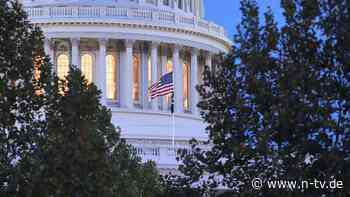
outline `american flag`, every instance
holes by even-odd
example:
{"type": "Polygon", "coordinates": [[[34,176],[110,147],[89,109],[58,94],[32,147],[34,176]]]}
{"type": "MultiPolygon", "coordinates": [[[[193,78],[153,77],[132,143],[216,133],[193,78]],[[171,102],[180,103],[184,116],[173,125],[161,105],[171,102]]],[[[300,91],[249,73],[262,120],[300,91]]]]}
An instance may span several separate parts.
{"type": "Polygon", "coordinates": [[[162,76],[159,81],[154,84],[149,88],[150,92],[151,99],[153,99],[160,96],[164,96],[170,94],[174,92],[173,76],[172,72],[171,72],[162,76]]]}

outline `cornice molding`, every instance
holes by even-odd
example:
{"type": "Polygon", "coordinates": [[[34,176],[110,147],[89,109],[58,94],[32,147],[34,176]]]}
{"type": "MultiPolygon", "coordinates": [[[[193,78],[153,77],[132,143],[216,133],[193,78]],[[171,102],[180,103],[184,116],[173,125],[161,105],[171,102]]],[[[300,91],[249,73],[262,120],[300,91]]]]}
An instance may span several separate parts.
{"type": "Polygon", "coordinates": [[[181,33],[190,35],[194,35],[202,37],[211,39],[224,45],[228,48],[230,48],[232,44],[232,42],[228,40],[219,39],[218,37],[213,36],[199,32],[191,30],[188,30],[177,27],[167,27],[154,25],[140,24],[121,23],[105,22],[35,22],[34,24],[39,26],[50,27],[60,26],[65,25],[70,26],[87,25],[100,25],[108,27],[113,26],[125,28],[143,29],[148,30],[155,30],[167,32],[177,33],[181,33]]]}

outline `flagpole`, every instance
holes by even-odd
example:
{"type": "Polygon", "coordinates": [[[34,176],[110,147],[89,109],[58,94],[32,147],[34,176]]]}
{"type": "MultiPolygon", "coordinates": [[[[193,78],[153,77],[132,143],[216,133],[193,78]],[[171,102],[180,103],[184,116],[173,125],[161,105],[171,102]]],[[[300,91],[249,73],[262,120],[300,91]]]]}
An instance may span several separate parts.
{"type": "Polygon", "coordinates": [[[161,77],[161,79],[157,82],[152,85],[149,89],[150,91],[150,95],[152,100],[157,97],[162,96],[169,95],[171,92],[171,114],[172,134],[172,146],[175,151],[175,123],[174,104],[174,91],[173,78],[173,74],[174,73],[170,72],[161,77]]]}
{"type": "Polygon", "coordinates": [[[172,145],[175,150],[175,117],[173,112],[172,117],[172,145]]]}
{"type": "Polygon", "coordinates": [[[171,100],[171,111],[172,127],[172,146],[175,152],[175,122],[174,107],[174,93],[172,93],[171,100]]]}

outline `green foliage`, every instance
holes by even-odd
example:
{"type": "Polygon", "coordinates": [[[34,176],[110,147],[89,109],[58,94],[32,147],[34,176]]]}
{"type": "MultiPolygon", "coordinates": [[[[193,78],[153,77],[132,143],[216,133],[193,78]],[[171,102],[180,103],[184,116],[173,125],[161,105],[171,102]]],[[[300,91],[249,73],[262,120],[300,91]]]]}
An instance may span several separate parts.
{"type": "MultiPolygon", "coordinates": [[[[47,135],[45,140],[41,145],[42,148],[38,163],[41,167],[39,172],[35,173],[41,175],[31,182],[35,183],[35,188],[33,188],[33,196],[95,196],[99,194],[102,196],[108,196],[113,183],[111,165],[108,161],[108,153],[111,146],[118,142],[119,137],[110,121],[110,114],[105,107],[101,106],[99,102],[99,93],[96,87],[92,84],[88,85],[85,79],[81,76],[81,72],[72,68],[65,81],[61,81],[62,88],[52,92],[49,98],[49,104],[47,108],[47,135]]],[[[29,196],[27,190],[25,195],[29,196]]],[[[60,87],[56,84],[55,87],[60,87]]]]}
{"type": "Polygon", "coordinates": [[[48,84],[46,80],[49,76],[50,65],[48,63],[48,59],[44,57],[42,46],[42,34],[40,30],[31,26],[25,19],[26,15],[17,1],[9,1],[0,1],[0,87],[0,192],[0,196],[15,196],[16,191],[20,184],[26,184],[27,172],[34,168],[30,158],[37,148],[34,143],[42,137],[43,127],[43,108],[45,101],[45,94],[38,94],[39,90],[47,89],[48,84]],[[40,80],[34,78],[34,63],[40,66],[41,76],[40,80]],[[15,164],[20,163],[27,165],[20,166],[15,164]],[[36,57],[41,57],[39,61],[36,57]]]}
{"type": "Polygon", "coordinates": [[[157,170],[153,162],[142,163],[140,158],[136,155],[132,147],[120,138],[120,131],[111,124],[111,112],[99,103],[100,91],[92,84],[88,84],[86,80],[76,68],[72,67],[66,80],[60,81],[51,74],[51,66],[43,51],[43,35],[40,30],[31,26],[26,19],[26,15],[17,1],[6,0],[0,2],[0,125],[0,196],[9,197],[13,196],[20,197],[69,197],[97,196],[106,197],[151,197],[162,192],[163,187],[157,170]],[[40,77],[36,77],[39,71],[40,77]]]}
{"type": "Polygon", "coordinates": [[[190,183],[191,180],[184,176],[178,173],[174,174],[170,173],[165,175],[162,178],[162,184],[164,188],[162,193],[156,197],[199,197],[203,196],[203,192],[204,190],[197,187],[193,187],[195,186],[190,183]]]}
{"type": "Polygon", "coordinates": [[[131,146],[127,145],[120,137],[120,133],[116,130],[111,122],[111,113],[106,107],[101,105],[99,101],[100,97],[100,92],[94,84],[88,84],[87,80],[83,77],[81,71],[71,66],[69,74],[66,79],[56,83],[53,87],[49,99],[47,110],[47,136],[41,145],[40,155],[37,156],[36,164],[41,167],[32,172],[30,187],[24,189],[25,196],[41,197],[70,196],[94,196],[113,197],[124,196],[128,197],[141,196],[148,197],[161,192],[160,177],[154,163],[148,163],[142,164],[140,158],[136,156],[131,146]]]}
{"type": "Polygon", "coordinates": [[[263,23],[261,21],[256,1],[252,0],[243,0],[241,4],[242,20],[238,27],[232,52],[218,65],[215,73],[206,68],[204,75],[204,84],[197,87],[203,99],[198,105],[202,110],[202,115],[208,124],[210,150],[203,150],[196,141],[191,154],[182,154],[184,165],[179,169],[193,182],[199,182],[212,188],[219,186],[230,188],[239,196],[255,196],[259,195],[272,196],[288,195],[293,196],[322,196],[320,195],[345,196],[350,194],[350,129],[350,74],[349,70],[350,38],[350,4],[347,0],[331,1],[281,0],[285,22],[282,26],[278,28],[270,9],[265,13],[263,23]],[[263,189],[258,191],[251,188],[251,180],[260,176],[264,181],[273,180],[340,180],[344,182],[344,188],[339,190],[309,188],[302,193],[297,191],[263,189]]]}

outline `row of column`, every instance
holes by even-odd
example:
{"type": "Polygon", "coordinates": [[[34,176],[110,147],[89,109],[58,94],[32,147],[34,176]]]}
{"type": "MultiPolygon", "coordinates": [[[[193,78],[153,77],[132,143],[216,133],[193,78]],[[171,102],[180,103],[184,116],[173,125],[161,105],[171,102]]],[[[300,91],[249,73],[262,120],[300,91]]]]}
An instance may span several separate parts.
{"type": "MultiPolygon", "coordinates": [[[[129,109],[133,109],[134,107],[132,96],[133,76],[133,46],[135,42],[134,40],[124,40],[125,53],[121,58],[121,66],[119,68],[121,85],[120,86],[120,107],[129,109]]],[[[181,46],[175,44],[172,48],[173,76],[174,90],[174,109],[176,113],[184,113],[183,75],[184,77],[183,68],[180,59],[180,54],[181,46]]],[[[98,61],[96,72],[96,84],[102,92],[101,99],[102,104],[106,104],[107,99],[106,85],[106,58],[107,52],[108,39],[101,38],[103,39],[98,39],[99,44],[98,61]],[[105,65],[105,66],[98,66],[100,65],[105,65]]],[[[199,83],[198,74],[199,71],[198,66],[198,62],[199,50],[195,48],[192,48],[191,56],[190,75],[190,88],[189,90],[190,94],[189,98],[190,102],[190,109],[194,115],[198,115],[198,110],[196,106],[199,101],[199,95],[196,89],[196,85],[199,83]]],[[[158,42],[153,42],[150,44],[151,54],[151,78],[152,84],[157,82],[159,80],[158,75],[159,72],[158,67],[158,48],[161,44],[158,42]]],[[[80,65],[79,43],[81,39],[72,37],[71,42],[72,65],[80,65]]],[[[53,52],[51,48],[49,39],[45,39],[44,47],[45,53],[53,57],[53,52]]],[[[212,55],[208,53],[205,59],[205,64],[211,68],[212,63],[212,55]]],[[[152,100],[151,107],[154,111],[158,109],[158,98],[152,100]]],[[[143,84],[145,81],[141,81],[143,84]]]]}

